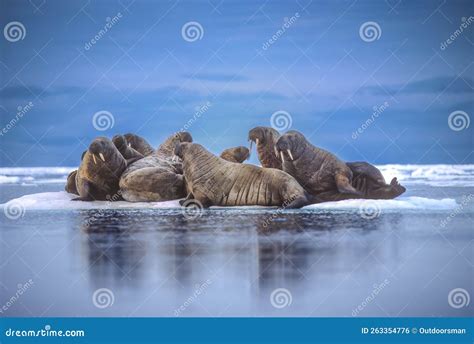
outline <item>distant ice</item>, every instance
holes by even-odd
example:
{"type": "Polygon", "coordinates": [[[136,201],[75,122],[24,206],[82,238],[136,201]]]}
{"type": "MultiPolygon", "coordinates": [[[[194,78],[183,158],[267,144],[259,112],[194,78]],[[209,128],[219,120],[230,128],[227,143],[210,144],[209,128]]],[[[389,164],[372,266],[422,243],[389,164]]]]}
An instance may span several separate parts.
{"type": "MultiPolygon", "coordinates": [[[[448,165],[444,164],[432,165],[411,165],[390,164],[378,166],[388,183],[394,177],[398,178],[403,185],[418,184],[443,187],[454,186],[474,187],[474,165],[448,165]]],[[[27,167],[25,168],[16,167],[12,168],[0,168],[0,184],[17,184],[24,185],[65,183],[69,173],[78,167],[27,167]]]]}
{"type": "MultiPolygon", "coordinates": [[[[52,192],[40,193],[23,196],[0,205],[2,207],[9,203],[19,205],[24,209],[39,210],[89,209],[123,209],[128,208],[151,209],[163,208],[167,209],[180,207],[178,200],[162,202],[137,202],[137,203],[121,201],[117,202],[99,201],[90,202],[74,201],[70,200],[77,196],[63,192],[52,192]]],[[[424,210],[447,210],[455,208],[457,204],[455,200],[450,198],[440,199],[432,199],[420,197],[402,197],[395,200],[350,200],[311,205],[302,209],[313,209],[356,210],[360,209],[391,210],[405,209],[424,210]]],[[[250,208],[255,209],[264,207],[239,207],[240,209],[245,208],[250,208]]]]}
{"type": "Polygon", "coordinates": [[[27,185],[50,184],[62,184],[66,182],[68,174],[73,170],[78,168],[72,167],[14,167],[6,168],[0,168],[0,184],[14,184],[27,185]]]}

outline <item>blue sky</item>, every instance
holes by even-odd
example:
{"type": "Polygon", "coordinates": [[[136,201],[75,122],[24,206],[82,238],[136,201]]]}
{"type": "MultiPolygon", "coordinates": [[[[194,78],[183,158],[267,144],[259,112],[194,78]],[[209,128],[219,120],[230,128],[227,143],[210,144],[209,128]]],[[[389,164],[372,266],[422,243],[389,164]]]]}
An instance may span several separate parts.
{"type": "MultiPolygon", "coordinates": [[[[470,121],[474,113],[474,22],[442,50],[440,46],[474,13],[472,1],[263,1],[102,1],[98,2],[80,1],[1,0],[0,23],[2,29],[14,20],[23,24],[26,33],[22,40],[12,42],[0,35],[0,66],[1,80],[0,101],[1,127],[5,129],[17,115],[18,108],[32,102],[33,106],[1,136],[0,161],[2,166],[73,166],[79,164],[81,153],[95,136],[135,132],[145,137],[155,146],[171,133],[180,129],[195,115],[196,108],[210,102],[211,106],[188,127],[194,139],[216,153],[231,146],[247,145],[247,130],[258,125],[269,126],[272,114],[283,110],[291,116],[291,129],[301,130],[315,145],[331,150],[346,161],[367,160],[373,163],[474,163],[473,144],[473,124],[459,131],[451,130],[447,119],[453,111],[462,111],[470,121]],[[92,118],[98,111],[108,111],[114,118],[113,127],[101,132],[94,127],[92,118]],[[182,37],[182,27],[189,22],[198,22],[202,28],[200,39],[190,42],[182,37]],[[377,40],[369,41],[359,30],[367,21],[378,24],[377,40]],[[86,46],[114,16],[117,21],[88,50],[86,46]],[[373,108],[388,104],[377,117],[373,117],[373,108]],[[371,118],[375,119],[354,138],[354,133],[371,118]],[[266,49],[262,48],[275,34],[278,38],[266,49]],[[278,34],[285,22],[287,27],[282,34],[278,34]]],[[[257,162],[254,153],[250,162],[257,162]]]]}

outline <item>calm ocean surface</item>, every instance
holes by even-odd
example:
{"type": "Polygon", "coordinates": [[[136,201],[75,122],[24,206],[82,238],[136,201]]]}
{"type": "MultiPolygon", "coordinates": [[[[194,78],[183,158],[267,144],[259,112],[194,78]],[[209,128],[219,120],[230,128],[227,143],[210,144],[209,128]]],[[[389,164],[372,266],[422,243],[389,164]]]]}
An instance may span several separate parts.
{"type": "Polygon", "coordinates": [[[4,205],[0,217],[0,316],[403,316],[473,316],[473,303],[457,308],[449,296],[455,288],[461,288],[474,298],[474,252],[473,248],[474,184],[474,166],[411,166],[389,165],[382,169],[387,176],[398,175],[408,190],[399,200],[367,203],[346,203],[281,212],[262,208],[210,208],[195,218],[188,218],[179,207],[107,206],[71,202],[62,191],[66,171],[56,169],[32,170],[0,169],[0,203],[10,202],[4,205]],[[12,204],[21,206],[19,215],[7,211],[12,204]]]}

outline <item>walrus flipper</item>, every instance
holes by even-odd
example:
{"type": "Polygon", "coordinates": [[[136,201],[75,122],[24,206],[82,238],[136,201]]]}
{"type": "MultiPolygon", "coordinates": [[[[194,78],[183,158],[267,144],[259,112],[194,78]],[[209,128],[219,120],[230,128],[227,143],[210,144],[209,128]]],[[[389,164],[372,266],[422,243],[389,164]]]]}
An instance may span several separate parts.
{"type": "Polygon", "coordinates": [[[359,196],[363,196],[363,194],[351,185],[349,178],[343,174],[337,173],[334,178],[335,178],[336,186],[339,192],[343,194],[350,194],[359,196]]]}
{"type": "Polygon", "coordinates": [[[82,195],[79,197],[71,199],[73,201],[93,201],[97,199],[98,198],[93,196],[95,188],[93,184],[87,181],[83,181],[81,187],[82,195]]]}

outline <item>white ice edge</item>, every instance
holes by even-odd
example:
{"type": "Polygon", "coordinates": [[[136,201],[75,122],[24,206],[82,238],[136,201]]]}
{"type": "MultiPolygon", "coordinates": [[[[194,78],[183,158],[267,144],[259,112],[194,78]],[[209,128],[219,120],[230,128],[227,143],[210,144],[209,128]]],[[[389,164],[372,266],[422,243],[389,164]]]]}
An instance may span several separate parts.
{"type": "MultiPolygon", "coordinates": [[[[412,165],[389,164],[377,166],[384,176],[388,183],[393,177],[397,177],[400,182],[407,185],[413,184],[417,184],[442,187],[474,187],[474,164],[454,165],[443,164],[429,165],[412,165]]],[[[0,184],[34,185],[43,184],[65,184],[67,175],[76,167],[0,167],[0,184]]]]}
{"type": "MultiPolygon", "coordinates": [[[[178,200],[162,202],[129,202],[121,201],[117,202],[99,201],[90,202],[74,201],[70,200],[76,196],[62,191],[60,192],[49,192],[26,195],[12,200],[6,203],[0,205],[1,208],[12,206],[18,206],[26,210],[63,210],[86,209],[123,209],[127,208],[140,209],[171,209],[180,207],[178,200]]],[[[457,204],[455,200],[450,198],[438,199],[433,199],[421,197],[401,197],[394,200],[350,200],[335,202],[330,202],[306,206],[302,209],[354,210],[367,208],[385,210],[411,209],[414,210],[448,210],[456,208],[457,204]]],[[[244,208],[253,209],[266,209],[262,207],[239,207],[240,209],[244,208]]]]}

